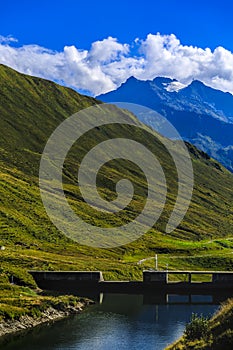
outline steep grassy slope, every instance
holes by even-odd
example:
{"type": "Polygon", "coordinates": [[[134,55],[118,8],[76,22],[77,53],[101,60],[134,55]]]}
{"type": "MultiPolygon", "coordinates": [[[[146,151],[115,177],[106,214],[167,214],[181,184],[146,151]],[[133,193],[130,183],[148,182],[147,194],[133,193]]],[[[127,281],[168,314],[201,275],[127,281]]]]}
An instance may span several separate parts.
{"type": "Polygon", "coordinates": [[[35,164],[39,165],[39,158],[42,151],[49,136],[57,125],[66,117],[82,109],[91,105],[96,104],[96,100],[89,97],[82,96],[70,89],[62,87],[49,81],[20,74],[4,65],[0,65],[0,128],[1,132],[0,147],[1,152],[0,157],[10,165],[15,165],[20,169],[34,175],[38,176],[38,168],[34,169],[35,164]]]}
{"type": "MultiPolygon", "coordinates": [[[[80,95],[73,91],[44,80],[23,75],[0,65],[0,122],[1,128],[0,153],[1,191],[0,208],[0,245],[5,246],[5,250],[0,252],[2,280],[14,275],[14,280],[33,287],[34,283],[26,269],[98,269],[103,270],[106,278],[141,278],[141,273],[143,268],[152,266],[153,262],[149,260],[143,265],[136,264],[140,259],[159,254],[159,267],[164,268],[168,263],[170,268],[208,268],[231,269],[233,265],[232,251],[233,243],[233,228],[232,224],[233,216],[233,176],[217,163],[192,146],[188,146],[192,156],[195,176],[195,187],[191,205],[185,218],[179,227],[170,235],[164,235],[165,223],[173,208],[177,192],[176,173],[168,154],[155,134],[148,133],[147,129],[138,131],[134,128],[120,125],[116,127],[109,126],[85,135],[81,144],[75,146],[64,166],[64,185],[67,197],[75,211],[87,221],[93,224],[110,227],[113,223],[113,218],[102,215],[97,211],[93,212],[82,199],[76,184],[75,171],[85,152],[100,141],[118,136],[134,139],[147,146],[160,160],[166,175],[168,186],[168,198],[165,209],[159,222],[145,235],[136,241],[123,247],[108,249],[96,249],[80,245],[70,240],[57,230],[47,216],[40,197],[38,186],[38,172],[40,156],[48,137],[60,122],[73,113],[96,103],[94,99],[80,95]]],[[[114,184],[123,174],[133,182],[137,191],[134,201],[117,219],[118,223],[125,222],[136,215],[141,209],[145,200],[147,186],[140,168],[121,162],[110,162],[100,171],[100,191],[104,197],[114,197],[114,184]]],[[[128,119],[134,117],[125,112],[128,119]]],[[[175,150],[177,143],[172,143],[175,150]]],[[[113,108],[113,114],[117,110],[113,108]]]]}

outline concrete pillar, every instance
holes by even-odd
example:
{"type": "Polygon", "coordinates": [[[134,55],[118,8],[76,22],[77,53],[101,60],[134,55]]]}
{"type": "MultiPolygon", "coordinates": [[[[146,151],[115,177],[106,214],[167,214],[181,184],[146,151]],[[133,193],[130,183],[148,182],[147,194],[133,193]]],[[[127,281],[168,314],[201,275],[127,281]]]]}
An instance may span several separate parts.
{"type": "Polygon", "coordinates": [[[188,273],[188,282],[191,283],[192,283],[192,273],[188,273]]]}
{"type": "Polygon", "coordinates": [[[143,282],[146,283],[162,283],[166,284],[168,279],[168,272],[166,271],[143,271],[143,282]]]}

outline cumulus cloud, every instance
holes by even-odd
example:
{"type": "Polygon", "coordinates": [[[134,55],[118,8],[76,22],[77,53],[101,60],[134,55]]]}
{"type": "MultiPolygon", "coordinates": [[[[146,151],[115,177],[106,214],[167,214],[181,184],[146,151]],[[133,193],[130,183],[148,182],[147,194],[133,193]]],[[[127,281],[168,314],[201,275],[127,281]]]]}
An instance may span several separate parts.
{"type": "Polygon", "coordinates": [[[81,91],[86,91],[93,95],[98,95],[115,89],[132,75],[141,80],[151,80],[158,76],[163,76],[178,80],[180,84],[177,83],[169,89],[177,89],[190,83],[193,79],[197,79],[214,88],[233,93],[233,53],[222,47],[217,47],[213,52],[208,48],[203,49],[198,47],[183,45],[175,35],[164,35],[158,34],[149,34],[145,40],[138,38],[131,44],[118,42],[116,38],[109,37],[101,41],[97,41],[92,44],[89,50],[83,50],[74,46],[65,46],[62,52],[58,52],[36,45],[26,45],[19,47],[11,46],[16,39],[10,36],[6,37],[0,36],[0,62],[27,74],[34,75],[53,80],[81,91]]]}

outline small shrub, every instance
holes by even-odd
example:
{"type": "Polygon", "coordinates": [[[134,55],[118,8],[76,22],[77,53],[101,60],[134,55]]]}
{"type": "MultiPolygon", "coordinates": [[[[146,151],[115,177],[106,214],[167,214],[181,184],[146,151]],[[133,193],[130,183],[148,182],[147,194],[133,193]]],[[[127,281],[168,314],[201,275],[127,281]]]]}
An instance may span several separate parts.
{"type": "Polygon", "coordinates": [[[187,324],[185,330],[185,337],[189,340],[195,340],[205,338],[205,339],[209,337],[209,319],[204,317],[205,316],[198,316],[197,314],[193,314],[191,319],[190,323],[187,324]]]}

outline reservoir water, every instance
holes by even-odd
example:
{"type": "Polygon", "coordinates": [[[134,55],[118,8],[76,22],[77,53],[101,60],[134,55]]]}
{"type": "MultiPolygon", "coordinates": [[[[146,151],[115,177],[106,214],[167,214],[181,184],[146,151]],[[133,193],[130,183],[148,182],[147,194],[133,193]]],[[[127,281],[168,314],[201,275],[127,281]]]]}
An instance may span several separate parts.
{"type": "Polygon", "coordinates": [[[192,300],[187,296],[166,296],[166,303],[160,301],[153,296],[112,294],[101,295],[100,302],[88,308],[80,314],[54,323],[54,324],[41,326],[23,335],[12,338],[3,346],[4,350],[161,350],[181,336],[184,330],[186,323],[190,320],[192,313],[201,314],[206,316],[210,316],[215,312],[218,307],[213,301],[211,296],[192,296],[192,300]]]}

